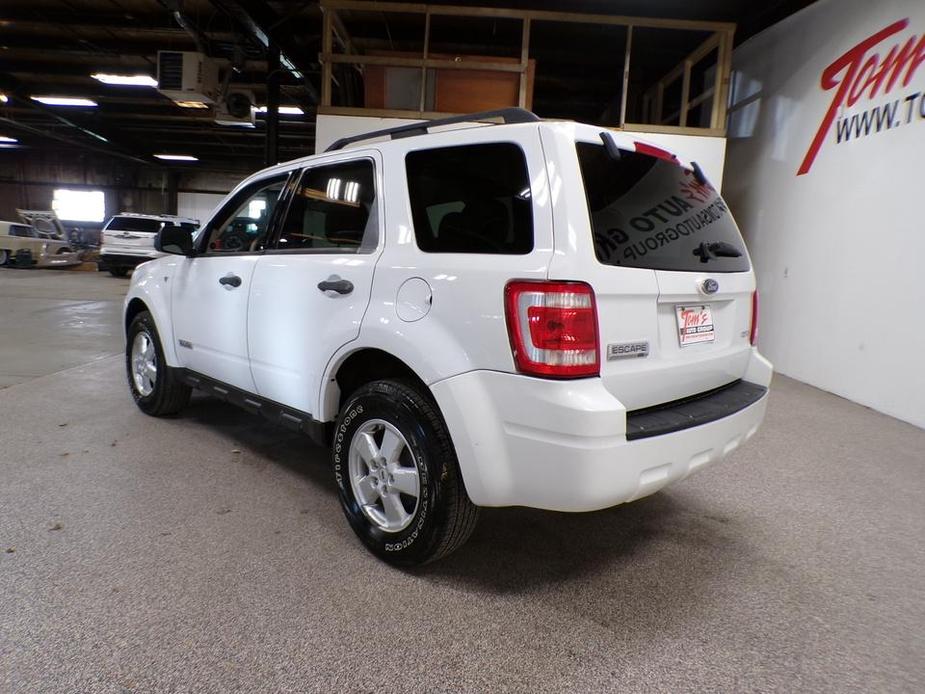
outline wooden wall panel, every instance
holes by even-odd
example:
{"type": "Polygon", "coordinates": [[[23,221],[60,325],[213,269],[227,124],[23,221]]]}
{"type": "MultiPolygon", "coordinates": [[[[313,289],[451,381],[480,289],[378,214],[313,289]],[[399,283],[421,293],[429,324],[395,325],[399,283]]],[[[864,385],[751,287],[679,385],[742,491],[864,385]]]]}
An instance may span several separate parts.
{"type": "MultiPolygon", "coordinates": [[[[427,102],[427,109],[447,113],[468,113],[518,105],[520,74],[515,72],[500,72],[485,70],[447,69],[435,69],[435,94],[427,102]]],[[[383,109],[390,108],[386,103],[386,93],[391,67],[380,65],[365,65],[364,78],[365,109],[383,109]]],[[[529,60],[527,74],[526,109],[532,108],[535,61],[529,60]]],[[[459,57],[467,61],[518,64],[518,59],[468,55],[459,57]]],[[[375,52],[370,55],[399,57],[404,58],[421,56],[404,52],[375,52]]],[[[428,56],[435,59],[452,59],[458,56],[436,54],[428,56]]]]}

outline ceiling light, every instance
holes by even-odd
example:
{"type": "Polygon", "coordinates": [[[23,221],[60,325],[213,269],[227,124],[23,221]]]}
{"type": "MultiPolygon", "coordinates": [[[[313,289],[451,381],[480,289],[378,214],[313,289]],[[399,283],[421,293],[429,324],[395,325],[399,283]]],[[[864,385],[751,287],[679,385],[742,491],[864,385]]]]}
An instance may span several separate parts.
{"type": "MultiPolygon", "coordinates": [[[[281,106],[277,109],[279,114],[288,115],[304,115],[304,111],[300,107],[294,106],[281,106]]],[[[256,109],[258,113],[266,114],[269,109],[265,106],[261,106],[256,109]]]]}
{"type": "Polygon", "coordinates": [[[84,98],[47,96],[32,96],[32,100],[52,106],[87,107],[95,107],[99,104],[93,100],[84,98]]]}
{"type": "Polygon", "coordinates": [[[156,87],[158,83],[153,77],[144,74],[126,75],[103,73],[93,73],[91,77],[105,84],[127,86],[139,86],[156,87]]]}
{"type": "Polygon", "coordinates": [[[0,103],[4,104],[8,103],[9,99],[5,94],[0,93],[0,103]]]}
{"type": "Polygon", "coordinates": [[[18,139],[6,136],[0,136],[0,143],[13,144],[18,143],[18,139]]]}
{"type": "Polygon", "coordinates": [[[187,101],[182,100],[173,102],[178,106],[184,108],[201,109],[205,109],[209,108],[209,105],[201,101],[187,101]]]}
{"type": "Polygon", "coordinates": [[[162,160],[175,161],[187,161],[191,162],[198,161],[198,158],[193,156],[188,155],[174,154],[153,154],[154,157],[162,160]]]}

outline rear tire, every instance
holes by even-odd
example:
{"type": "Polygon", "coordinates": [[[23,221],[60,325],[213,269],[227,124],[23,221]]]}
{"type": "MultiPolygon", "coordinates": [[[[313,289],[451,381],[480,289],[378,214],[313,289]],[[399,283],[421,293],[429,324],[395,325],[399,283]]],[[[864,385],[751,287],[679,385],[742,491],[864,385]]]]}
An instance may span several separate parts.
{"type": "Polygon", "coordinates": [[[126,355],[126,368],[130,389],[137,406],[145,413],[154,416],[161,416],[175,414],[188,404],[192,389],[179,380],[174,369],[168,366],[164,358],[162,346],[153,318],[148,311],[142,311],[133,319],[127,332],[126,355]]]}
{"type": "Polygon", "coordinates": [[[121,278],[126,276],[128,272],[128,268],[124,267],[113,267],[109,268],[109,272],[113,277],[117,277],[121,278]]]}
{"type": "Polygon", "coordinates": [[[9,257],[9,252],[4,249],[0,249],[0,267],[4,266],[8,263],[9,257]]]}
{"type": "Polygon", "coordinates": [[[436,404],[409,383],[383,379],[364,385],[346,400],[337,421],[332,448],[333,467],[343,510],[353,530],[371,552],[388,563],[407,567],[421,565],[448,555],[464,543],[475,528],[479,511],[467,495],[452,442],[436,404]]]}

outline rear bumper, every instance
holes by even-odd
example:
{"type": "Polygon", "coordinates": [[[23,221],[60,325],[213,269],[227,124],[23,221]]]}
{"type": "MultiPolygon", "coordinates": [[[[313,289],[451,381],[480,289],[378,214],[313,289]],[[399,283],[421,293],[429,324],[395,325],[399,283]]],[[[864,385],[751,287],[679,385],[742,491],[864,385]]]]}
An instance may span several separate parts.
{"type": "MultiPolygon", "coordinates": [[[[438,382],[431,387],[455,443],[465,484],[472,502],[482,506],[525,506],[562,511],[592,511],[644,497],[708,464],[722,459],[754,434],[765,415],[767,393],[743,407],[709,422],[662,434],[627,440],[627,410],[596,378],[573,381],[552,381],[490,371],[475,371],[438,382]]],[[[773,369],[754,349],[743,381],[767,388],[773,369]]]]}
{"type": "Polygon", "coordinates": [[[159,257],[157,254],[145,255],[131,255],[115,253],[101,252],[99,256],[99,270],[107,270],[111,268],[135,268],[140,264],[159,257]]]}
{"type": "Polygon", "coordinates": [[[61,267],[79,264],[82,262],[78,253],[74,252],[66,252],[68,253],[48,254],[41,255],[36,266],[45,268],[52,267],[61,267]]]}

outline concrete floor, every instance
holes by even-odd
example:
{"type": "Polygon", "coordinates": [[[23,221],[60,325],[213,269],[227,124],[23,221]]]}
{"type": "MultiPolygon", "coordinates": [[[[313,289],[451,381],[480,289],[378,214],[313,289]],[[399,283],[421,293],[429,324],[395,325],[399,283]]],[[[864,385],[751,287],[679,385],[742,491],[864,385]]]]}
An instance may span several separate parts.
{"type": "Polygon", "coordinates": [[[108,273],[79,272],[62,270],[29,270],[0,268],[0,388],[82,364],[101,357],[121,352],[123,339],[119,319],[122,301],[130,280],[111,277],[108,273]]]}
{"type": "Polygon", "coordinates": [[[925,432],[784,377],[776,380],[765,427],[730,459],[646,500],[594,514],[568,515],[521,509],[486,510],[470,543],[445,561],[412,573],[392,569],[365,553],[342,517],[324,452],[297,435],[257,422],[230,406],[199,396],[180,419],[149,419],[134,408],[116,356],[118,310],[110,295],[125,287],[107,276],[1,272],[0,285],[1,363],[11,354],[23,361],[8,374],[44,374],[0,391],[0,692],[505,691],[850,691],[925,691],[925,432]],[[99,301],[100,343],[73,327],[99,301]],[[55,366],[85,357],[88,363],[53,374],[55,366]],[[47,345],[68,350],[67,361],[47,345]]]}

